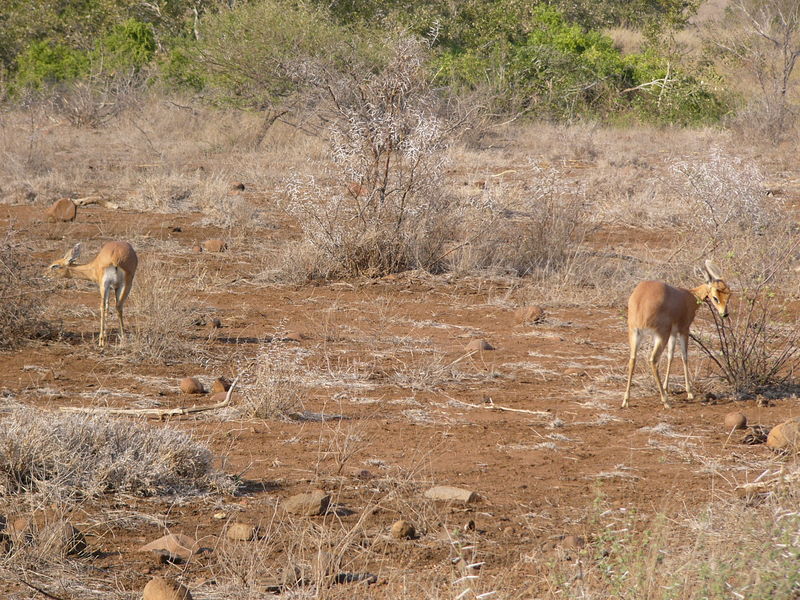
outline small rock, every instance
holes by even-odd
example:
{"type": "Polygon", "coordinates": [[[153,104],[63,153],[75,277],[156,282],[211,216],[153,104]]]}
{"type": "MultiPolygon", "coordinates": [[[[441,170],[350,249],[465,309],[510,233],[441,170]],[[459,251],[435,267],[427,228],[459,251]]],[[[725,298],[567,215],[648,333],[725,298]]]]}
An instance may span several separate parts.
{"type": "Polygon", "coordinates": [[[730,431],[738,429],[745,429],[747,426],[747,418],[742,412],[735,411],[727,414],[724,419],[724,425],[726,430],[730,431]]]}
{"type": "Polygon", "coordinates": [[[787,452],[800,450],[800,417],[796,417],[773,427],[770,431],[767,438],[766,445],[773,450],[787,452]]]}
{"type": "Polygon", "coordinates": [[[225,251],[227,248],[227,243],[220,239],[210,239],[203,242],[202,246],[207,252],[218,253],[225,251]]]}
{"type": "Polygon", "coordinates": [[[258,539],[260,536],[260,532],[258,528],[252,524],[241,522],[234,522],[226,529],[226,537],[231,540],[240,541],[250,541],[258,539]]]}
{"type": "MultiPolygon", "coordinates": [[[[217,392],[209,397],[209,402],[212,404],[217,404],[222,402],[226,400],[227,396],[227,392],[217,392]]],[[[236,394],[232,394],[231,402],[236,396],[236,394]]]]}
{"type": "Polygon", "coordinates": [[[469,342],[465,348],[468,351],[490,351],[495,349],[491,344],[484,340],[476,339],[469,342]]]}
{"type": "Polygon", "coordinates": [[[192,600],[192,596],[187,588],[178,582],[159,576],[155,576],[145,586],[143,592],[143,600],[192,600]]]}
{"type": "Polygon", "coordinates": [[[75,220],[77,213],[77,207],[73,201],[69,198],[61,198],[53,203],[46,211],[46,215],[49,221],[54,222],[67,222],[75,220]]]}
{"type": "Polygon", "coordinates": [[[416,535],[416,531],[414,526],[406,520],[397,520],[391,527],[390,532],[392,536],[397,539],[413,539],[416,535]]]}
{"type": "Polygon", "coordinates": [[[169,534],[140,547],[138,551],[145,552],[153,552],[160,553],[165,552],[173,559],[179,559],[185,562],[199,552],[199,545],[195,540],[188,536],[181,534],[169,534]]]}
{"type": "Polygon", "coordinates": [[[291,497],[284,501],[283,506],[286,511],[293,514],[308,516],[318,516],[326,513],[330,504],[331,499],[330,495],[321,490],[312,490],[311,492],[298,494],[291,497]]]}
{"type": "Polygon", "coordinates": [[[202,384],[197,378],[193,377],[186,377],[181,379],[179,384],[181,392],[185,394],[200,394],[204,393],[204,389],[202,384]]]}
{"type": "Polygon", "coordinates": [[[211,389],[211,393],[214,394],[221,392],[227,392],[231,385],[231,381],[224,377],[218,377],[213,383],[211,389]]]}
{"type": "Polygon", "coordinates": [[[585,545],[585,541],[582,537],[575,535],[567,535],[562,538],[561,542],[561,546],[565,548],[575,550],[583,548],[585,545]]]}
{"type": "Polygon", "coordinates": [[[436,486],[427,490],[424,494],[425,497],[436,500],[453,501],[460,501],[466,503],[478,501],[479,497],[475,492],[460,488],[448,486],[436,486]]]}
{"type": "Polygon", "coordinates": [[[519,324],[538,323],[544,320],[544,312],[541,307],[533,305],[521,307],[514,312],[515,319],[519,324]]]}

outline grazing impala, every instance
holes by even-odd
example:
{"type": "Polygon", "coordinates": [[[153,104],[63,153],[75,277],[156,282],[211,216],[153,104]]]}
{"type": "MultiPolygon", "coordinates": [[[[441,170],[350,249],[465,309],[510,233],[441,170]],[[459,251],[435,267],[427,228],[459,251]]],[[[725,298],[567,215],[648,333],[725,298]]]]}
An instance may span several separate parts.
{"type": "Polygon", "coordinates": [[[107,334],[107,314],[112,289],[116,298],[116,311],[118,315],[120,327],[120,338],[124,339],[123,305],[130,291],[138,263],[138,257],[132,246],[128,242],[120,241],[105,243],[92,262],[81,265],[75,264],[80,255],[81,247],[78,243],[60,259],[51,264],[48,271],[52,276],[63,278],[78,278],[93,281],[98,285],[101,299],[100,306],[100,330],[98,343],[101,347],[105,345],[107,334]]]}
{"type": "Polygon", "coordinates": [[[680,343],[688,399],[694,399],[690,386],[687,361],[689,328],[701,303],[709,298],[722,317],[727,317],[727,303],[732,291],[716,272],[708,259],[702,271],[707,283],[690,290],[671,286],[659,281],[644,281],[638,284],[629,298],[628,307],[628,329],[630,348],[630,355],[626,390],[622,404],[623,409],[628,406],[631,383],[637,355],[643,332],[651,332],[655,338],[649,362],[665,408],[669,408],[668,397],[668,379],[676,341],[680,343]],[[666,344],[667,348],[667,365],[663,386],[658,371],[658,362],[666,344]]]}

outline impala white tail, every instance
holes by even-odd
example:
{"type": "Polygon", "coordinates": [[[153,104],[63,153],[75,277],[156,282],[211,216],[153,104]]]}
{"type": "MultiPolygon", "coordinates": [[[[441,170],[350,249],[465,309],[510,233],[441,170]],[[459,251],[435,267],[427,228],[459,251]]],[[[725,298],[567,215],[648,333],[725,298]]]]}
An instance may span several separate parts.
{"type": "Polygon", "coordinates": [[[638,349],[645,331],[653,334],[654,342],[649,361],[664,407],[669,409],[668,394],[668,380],[676,341],[680,346],[688,400],[693,399],[688,372],[688,342],[689,330],[700,304],[709,299],[721,316],[727,317],[727,303],[731,295],[730,289],[708,259],[701,270],[707,282],[691,290],[675,287],[659,281],[644,281],[638,284],[629,298],[628,307],[628,331],[630,347],[630,356],[626,389],[622,404],[623,409],[628,406],[632,378],[638,349]],[[667,365],[663,385],[658,370],[658,363],[665,346],[667,350],[667,365]]]}
{"type": "Polygon", "coordinates": [[[81,265],[76,264],[81,248],[78,243],[62,258],[52,263],[47,272],[52,276],[62,278],[78,278],[93,281],[98,285],[100,293],[100,330],[98,342],[99,346],[104,346],[107,338],[107,315],[112,289],[116,300],[115,306],[120,325],[120,338],[124,339],[124,328],[123,309],[125,301],[131,289],[138,262],[137,254],[128,242],[116,241],[106,243],[91,262],[81,265]]]}

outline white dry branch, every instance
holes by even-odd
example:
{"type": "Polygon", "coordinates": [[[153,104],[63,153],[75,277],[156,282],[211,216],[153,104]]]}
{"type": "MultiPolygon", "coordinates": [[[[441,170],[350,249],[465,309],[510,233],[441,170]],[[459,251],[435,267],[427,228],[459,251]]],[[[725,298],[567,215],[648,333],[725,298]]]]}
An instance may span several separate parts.
{"type": "Polygon", "coordinates": [[[58,408],[63,412],[76,413],[105,414],[136,416],[156,416],[162,419],[168,417],[179,416],[207,411],[216,410],[227,407],[230,403],[234,389],[242,374],[241,373],[236,376],[227,392],[224,400],[215,404],[185,407],[180,407],[165,409],[153,408],[131,409],[123,409],[108,407],[76,407],[62,406],[58,408]]]}

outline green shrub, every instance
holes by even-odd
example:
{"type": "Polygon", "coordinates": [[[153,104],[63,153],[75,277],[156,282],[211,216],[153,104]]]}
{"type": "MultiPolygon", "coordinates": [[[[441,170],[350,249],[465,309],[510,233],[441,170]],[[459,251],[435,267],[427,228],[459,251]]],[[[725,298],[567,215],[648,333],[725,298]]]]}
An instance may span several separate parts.
{"type": "Polygon", "coordinates": [[[111,32],[100,41],[94,53],[96,60],[102,65],[102,69],[107,72],[124,71],[139,71],[154,58],[156,50],[156,43],[154,31],[151,25],[133,19],[129,19],[123,23],[114,27],[111,32]]]}
{"type": "Polygon", "coordinates": [[[605,118],[628,110],[643,120],[684,124],[718,121],[728,110],[727,102],[709,86],[651,51],[642,54],[623,56],[611,38],[596,31],[588,31],[566,21],[562,14],[552,7],[541,5],[532,9],[528,22],[522,18],[497,21],[494,29],[485,23],[483,29],[492,35],[460,38],[471,45],[451,44],[435,62],[437,78],[451,87],[455,93],[488,85],[494,92],[496,110],[523,112],[559,119],[587,115],[605,118]],[[504,35],[498,35],[505,25],[509,28],[504,35]],[[529,33],[519,36],[527,28],[529,33]]]}
{"type": "Polygon", "coordinates": [[[13,81],[13,88],[41,89],[49,84],[69,82],[89,72],[90,61],[86,53],[49,40],[44,40],[33,44],[24,51],[18,58],[16,71],[13,81]]]}

